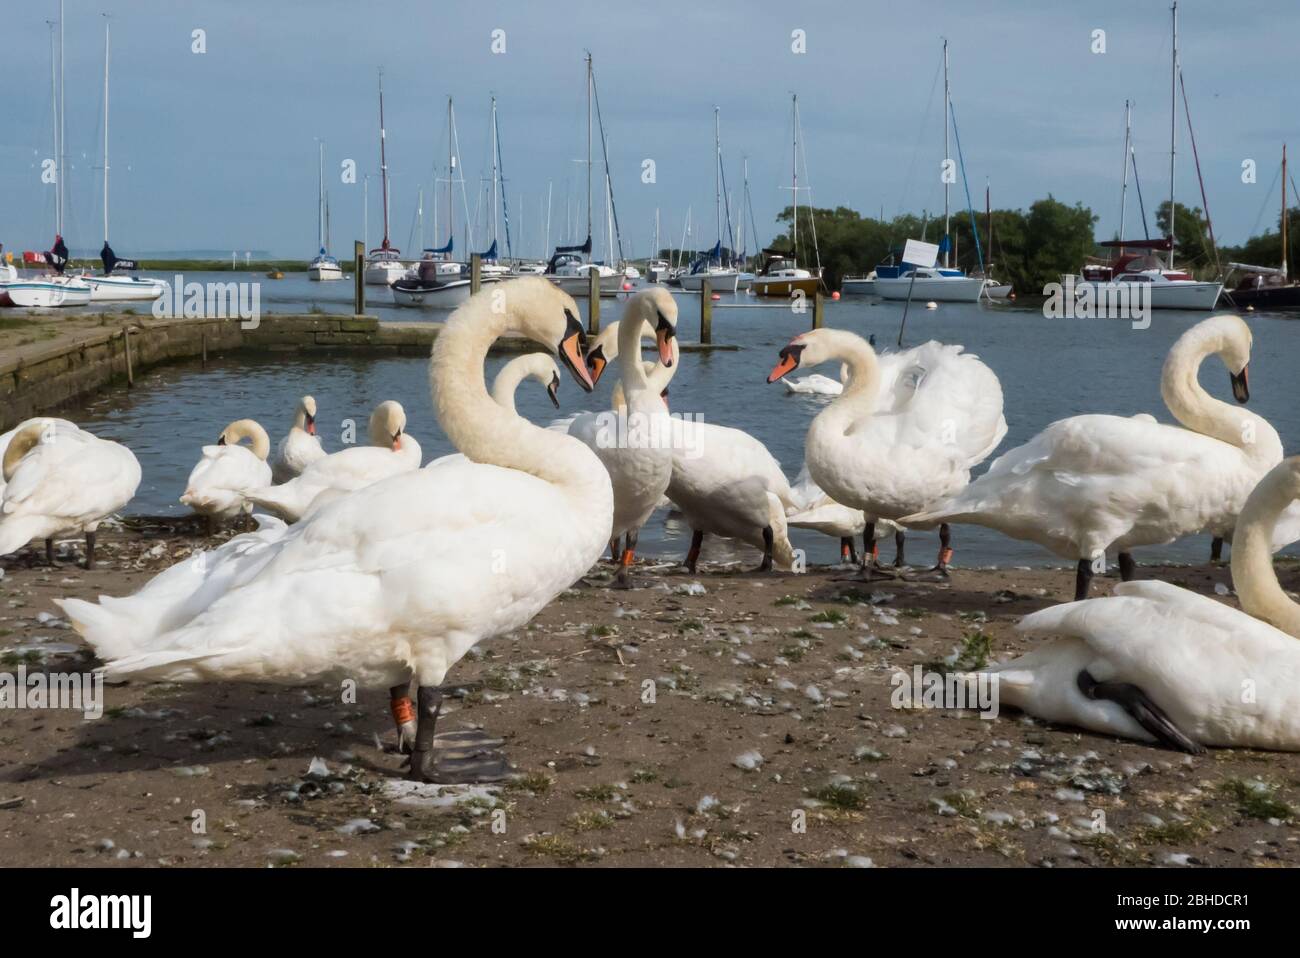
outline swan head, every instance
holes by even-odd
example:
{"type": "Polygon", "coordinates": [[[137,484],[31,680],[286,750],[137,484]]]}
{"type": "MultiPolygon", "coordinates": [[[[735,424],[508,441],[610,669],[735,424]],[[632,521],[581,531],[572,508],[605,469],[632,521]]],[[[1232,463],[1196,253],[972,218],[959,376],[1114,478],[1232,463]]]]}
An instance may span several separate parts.
{"type": "Polygon", "coordinates": [[[1229,370],[1234,399],[1241,404],[1249,400],[1249,364],[1254,337],[1247,323],[1235,314],[1222,314],[1202,321],[1189,329],[1175,342],[1166,361],[1166,369],[1194,368],[1201,357],[1216,354],[1229,370]]]}
{"type": "Polygon", "coordinates": [[[317,405],[314,397],[309,395],[301,397],[295,417],[295,426],[302,429],[310,435],[316,435],[316,427],[315,422],[317,411],[317,405]]]}
{"type": "Polygon", "coordinates": [[[784,347],[780,350],[778,362],[768,377],[768,383],[774,383],[800,367],[812,367],[837,357],[832,344],[834,330],[817,329],[796,336],[784,347]]]}
{"type": "Polygon", "coordinates": [[[219,446],[236,445],[245,438],[249,439],[252,452],[261,460],[266,460],[269,454],[269,437],[262,426],[253,419],[242,419],[232,422],[223,429],[219,436],[216,444],[219,446]]]}
{"type": "Polygon", "coordinates": [[[371,414],[369,422],[370,441],[373,446],[389,447],[394,451],[400,451],[402,437],[407,421],[404,409],[398,401],[389,400],[379,404],[371,414]]]}
{"type": "Polygon", "coordinates": [[[524,358],[523,364],[525,368],[527,377],[532,379],[542,384],[555,408],[559,409],[558,392],[561,382],[559,367],[550,355],[542,353],[533,353],[524,358]]]}
{"type": "MultiPolygon", "coordinates": [[[[518,331],[553,351],[584,391],[591,392],[595,386],[583,358],[588,345],[578,306],[573,298],[540,276],[524,277],[499,284],[499,290],[481,291],[480,296],[502,296],[508,328],[518,331]]],[[[495,298],[486,301],[496,302],[495,298]]]]}

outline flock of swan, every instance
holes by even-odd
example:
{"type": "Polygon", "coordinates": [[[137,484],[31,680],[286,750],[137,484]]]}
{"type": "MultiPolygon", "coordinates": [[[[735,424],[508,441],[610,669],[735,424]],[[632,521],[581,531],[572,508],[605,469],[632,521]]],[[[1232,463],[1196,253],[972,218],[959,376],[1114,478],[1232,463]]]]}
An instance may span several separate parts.
{"type": "MultiPolygon", "coordinates": [[[[694,572],[705,534],[741,539],[762,550],[764,570],[792,568],[791,526],[839,538],[844,559],[854,561],[861,536],[863,577],[912,576],[902,561],[905,531],[939,527],[941,548],[928,577],[948,577],[954,523],[984,525],[1078,562],[1075,600],[1028,615],[1018,628],[1047,639],[1016,660],[994,666],[1002,701],[1048,721],[1195,752],[1216,745],[1300,751],[1300,608],[1277,584],[1271,553],[1300,535],[1300,457],[1284,460],[1278,435],[1265,419],[1211,397],[1198,383],[1198,367],[1212,355],[1226,365],[1238,403],[1249,399],[1250,328],[1238,316],[1214,316],[1187,330],[1172,347],[1162,373],[1162,395],[1178,426],[1149,416],[1080,415],[1058,421],[970,478],[1007,434],[1001,387],[993,370],[960,346],[934,343],[881,355],[850,331],[815,328],[785,345],[767,381],[837,396],[807,429],[804,468],[792,484],[761,441],[741,430],[669,414],[668,387],[679,365],[676,303],[665,290],[645,289],[629,299],[622,319],[588,342],[574,300],[541,278],[520,278],[473,297],[448,319],[433,348],[429,376],[436,419],[458,452],[425,464],[399,403],[383,402],[370,418],[370,443],[326,455],[315,433],[316,403],[305,396],[272,460],[268,433],[252,419],[233,422],[201,454],[180,500],[217,523],[256,511],[257,528],[168,568],[133,595],[57,603],[113,674],[162,681],[252,680],[295,684],[344,678],[388,688],[401,750],[410,753],[412,779],[446,782],[433,743],[446,673],[475,643],[519,628],[591,570],[608,548],[620,586],[629,586],[639,529],[667,501],[694,532],[686,564],[694,572]],[[1136,580],[1131,550],[1199,533],[1232,540],[1232,575],[1243,611],[1170,584],[1136,580]],[[589,393],[610,366],[620,374],[612,408],[535,425],[515,412],[514,393],[526,380],[541,384],[556,404],[562,366],[589,393]],[[483,367],[493,341],[512,332],[545,348],[506,363],[489,393],[483,367]],[[1090,581],[1115,552],[1123,581],[1110,596],[1089,598],[1090,581]],[[875,541],[893,533],[898,547],[894,570],[881,565],[875,541]],[[841,378],[785,378],[824,363],[838,364],[841,378]],[[641,339],[653,338],[657,360],[642,361],[641,339]]],[[[90,564],[97,524],[129,502],[141,478],[132,452],[63,420],[42,416],[0,437],[5,485],[0,510],[0,554],[38,540],[73,532],[85,532],[90,564]]]]}

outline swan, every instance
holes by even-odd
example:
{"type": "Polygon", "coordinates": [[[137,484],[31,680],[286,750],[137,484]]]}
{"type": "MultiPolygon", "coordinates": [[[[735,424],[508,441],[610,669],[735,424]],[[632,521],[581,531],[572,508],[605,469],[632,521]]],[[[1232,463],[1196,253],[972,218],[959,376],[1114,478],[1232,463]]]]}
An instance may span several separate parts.
{"type": "Polygon", "coordinates": [[[246,497],[252,504],[294,523],[307,512],[316,498],[326,491],[350,492],[397,473],[419,469],[422,453],[419,443],[405,431],[406,415],[400,403],[390,400],[378,405],[371,415],[369,425],[370,446],[351,447],[323,457],[309,464],[300,475],[280,485],[269,485],[249,491],[246,497]]]}
{"type": "Polygon", "coordinates": [[[843,384],[835,379],[819,374],[812,374],[808,376],[794,379],[786,378],[781,380],[790,394],[809,394],[829,396],[839,396],[843,390],[843,384]]]}
{"type": "Polygon", "coordinates": [[[1263,478],[1242,506],[1232,549],[1232,579],[1245,611],[1238,611],[1212,599],[1160,581],[1131,581],[1118,584],[1114,595],[1065,603],[1029,615],[1018,624],[1021,632],[1055,637],[1051,642],[1012,661],[984,670],[996,676],[999,701],[1050,721],[1196,752],[1212,746],[1300,751],[1300,608],[1282,592],[1271,564],[1271,525],[1285,506],[1300,495],[1300,457],[1281,462],[1263,478]]]}
{"type": "Polygon", "coordinates": [[[387,685],[403,743],[414,741],[410,777],[422,781],[475,780],[502,775],[501,769],[453,768],[453,760],[435,758],[434,738],[445,674],[476,642],[519,628],[587,571],[601,555],[614,508],[609,476],[597,457],[580,441],[536,426],[496,405],[488,395],[482,371],[489,346],[499,337],[514,330],[556,351],[578,383],[589,392],[593,385],[583,362],[583,332],[574,300],[542,278],[519,278],[474,295],[449,317],[434,345],[430,366],[431,391],[439,424],[466,460],[391,476],[323,505],[272,542],[187,621],[143,641],[131,627],[103,615],[102,606],[76,599],[59,600],[63,611],[105,662],[108,673],[167,681],[254,680],[292,684],[349,678],[364,686],[387,685]],[[418,685],[416,707],[407,696],[412,676],[418,685]]]}
{"type": "MultiPolygon", "coordinates": [[[[12,439],[19,431],[31,422],[51,423],[56,430],[75,432],[81,431],[77,425],[67,420],[53,417],[37,417],[22,422],[12,429],[0,435],[0,458],[1,460],[12,439]]],[[[55,566],[53,538],[47,538],[45,542],[46,560],[48,565],[55,566]]],[[[0,474],[0,501],[7,483],[0,474]]]]}
{"type": "Polygon", "coordinates": [[[928,506],[901,520],[907,525],[961,522],[988,526],[1014,538],[1031,540],[1077,563],[1075,599],[1086,598],[1093,573],[1103,571],[1107,549],[1117,550],[1122,579],[1130,581],[1136,568],[1130,551],[1137,546],[1164,544],[1193,533],[1230,534],[1242,504],[1259,479],[1283,457],[1277,432],[1262,418],[1209,396],[1197,381],[1198,369],[1205,357],[1218,354],[1230,372],[1234,397],[1243,404],[1249,398],[1248,369],[1252,339],[1249,327],[1236,315],[1221,315],[1204,320],[1184,332],[1172,346],[1162,369],[1161,393],[1167,407],[1181,425],[1160,424],[1152,416],[1082,415],[1056,421],[1026,443],[1000,456],[986,473],[952,498],[928,506]]]}
{"type": "Polygon", "coordinates": [[[203,446],[201,458],[190,474],[185,491],[179,501],[211,521],[233,518],[251,510],[252,504],[244,498],[248,492],[271,484],[272,470],[265,462],[269,452],[269,436],[255,420],[243,419],[231,423],[221,432],[216,445],[203,446]],[[242,439],[250,439],[251,446],[238,445],[242,439]]]}
{"type": "MultiPolygon", "coordinates": [[[[672,474],[665,494],[692,528],[692,542],[685,561],[688,571],[696,572],[705,533],[743,540],[764,553],[760,571],[793,568],[795,553],[789,541],[785,514],[797,504],[780,465],[761,442],[742,430],[705,423],[700,417],[671,418],[672,474]]],[[[620,330],[616,340],[611,332],[603,331],[587,354],[588,365],[596,376],[621,353],[618,342],[623,338],[620,330]]],[[[678,366],[679,345],[674,337],[670,345],[674,362],[665,364],[662,347],[660,359],[645,376],[650,395],[665,394],[678,366]]]]}
{"type": "Polygon", "coordinates": [[[505,364],[494,378],[491,393],[493,400],[504,409],[512,413],[516,412],[515,394],[519,385],[526,379],[531,379],[543,385],[550,400],[555,407],[559,407],[558,392],[560,381],[559,367],[550,355],[537,351],[513,358],[505,364]]]}
{"type": "MultiPolygon", "coordinates": [[[[865,514],[860,510],[845,506],[831,499],[813,480],[805,463],[791,488],[796,504],[792,511],[787,513],[786,522],[789,527],[809,529],[840,540],[842,563],[858,563],[855,539],[864,533],[866,525],[865,514]]],[[[875,554],[876,542],[888,535],[895,535],[898,548],[902,549],[902,530],[889,520],[878,520],[873,526],[872,556],[875,554]]]]}
{"type": "Polygon", "coordinates": [[[623,320],[610,326],[605,340],[597,344],[585,358],[595,384],[607,366],[605,342],[613,339],[614,347],[609,359],[618,358],[622,401],[616,398],[614,411],[581,413],[568,422],[566,431],[593,450],[610,474],[615,506],[607,541],[618,562],[616,584],[627,587],[639,532],[667,490],[673,471],[672,422],[660,393],[666,386],[652,386],[639,354],[642,325],[653,327],[662,366],[667,370],[675,368],[674,342],[678,306],[666,290],[654,288],[639,292],[628,301],[623,320]],[[617,543],[623,539],[621,554],[617,543]]]}
{"type": "Polygon", "coordinates": [[[300,398],[290,430],[279,442],[272,466],[272,482],[279,484],[298,476],[312,462],[322,458],[325,454],[315,428],[317,405],[314,397],[308,395],[300,398]]]}
{"type": "MultiPolygon", "coordinates": [[[[849,373],[843,393],[812,421],[805,443],[805,460],[813,480],[835,501],[865,512],[864,550],[871,552],[877,520],[887,519],[910,526],[902,517],[962,489],[969,481],[970,469],[990,454],[1006,434],[1001,387],[995,373],[961,346],[931,342],[879,360],[869,343],[851,332],[818,328],[794,338],[784,349],[767,381],[776,382],[797,368],[834,360],[844,361],[849,373]]],[[[940,550],[934,572],[945,577],[952,554],[950,533],[945,524],[940,530],[940,550]]],[[[900,546],[895,565],[902,565],[902,540],[896,536],[900,546]]],[[[864,570],[869,579],[876,570],[873,562],[864,570]]]]}
{"type": "Polygon", "coordinates": [[[58,426],[58,421],[32,419],[19,428],[6,446],[1,464],[5,486],[0,507],[0,555],[8,555],[37,537],[46,539],[46,559],[53,563],[52,537],[65,533],[85,533],[87,570],[93,568],[96,530],[103,519],[124,507],[133,497],[143,476],[137,459],[126,446],[79,429],[58,426]]]}

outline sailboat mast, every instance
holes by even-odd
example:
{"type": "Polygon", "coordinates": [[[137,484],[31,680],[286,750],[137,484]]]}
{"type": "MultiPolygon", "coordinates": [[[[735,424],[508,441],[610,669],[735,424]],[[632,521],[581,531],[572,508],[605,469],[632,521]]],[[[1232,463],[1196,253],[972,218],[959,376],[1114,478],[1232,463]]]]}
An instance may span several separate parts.
{"type": "Polygon", "coordinates": [[[588,52],[586,58],[587,140],[587,237],[589,241],[592,234],[592,94],[592,55],[588,52]]]}
{"type": "Polygon", "coordinates": [[[108,14],[104,14],[105,20],[104,77],[104,105],[103,180],[103,227],[104,241],[107,246],[109,234],[109,166],[108,155],[109,133],[109,64],[110,46],[109,23],[108,14]]]}
{"type": "Polygon", "coordinates": [[[47,22],[50,30],[51,72],[51,97],[52,119],[53,161],[55,165],[56,205],[56,234],[62,234],[62,225],[61,183],[63,172],[59,162],[59,145],[57,66],[55,31],[55,21],[51,20],[47,22]]]}
{"type": "Polygon", "coordinates": [[[792,208],[793,212],[792,225],[792,256],[797,260],[798,255],[797,246],[798,192],[798,125],[797,94],[792,94],[792,208]]]}
{"type": "Polygon", "coordinates": [[[715,216],[717,236],[721,240],[721,164],[720,127],[719,108],[715,106],[715,216]]]}
{"type": "Polygon", "coordinates": [[[1176,98],[1178,66],[1177,17],[1177,1],[1171,5],[1172,27],[1171,88],[1170,155],[1170,195],[1169,218],[1169,234],[1171,245],[1168,255],[1168,267],[1171,271],[1174,267],[1174,252],[1172,248],[1172,240],[1175,235],[1175,165],[1176,143],[1176,98]]]}
{"type": "Polygon", "coordinates": [[[323,161],[323,140],[318,140],[319,152],[318,195],[318,246],[323,250],[325,246],[324,215],[323,161]]]}
{"type": "Polygon", "coordinates": [[[60,0],[59,25],[59,95],[58,99],[59,155],[57,175],[58,204],[60,211],[60,223],[59,232],[62,233],[62,212],[65,208],[65,190],[64,185],[66,166],[66,122],[65,103],[66,98],[64,52],[64,1],[60,0]]]}
{"type": "Polygon", "coordinates": [[[382,67],[379,72],[379,100],[381,155],[381,169],[384,231],[383,232],[382,249],[388,249],[390,245],[389,232],[389,206],[388,169],[386,163],[386,138],[384,122],[383,90],[382,85],[382,67]]]}
{"type": "Polygon", "coordinates": [[[493,199],[492,213],[493,219],[492,235],[494,245],[498,240],[499,203],[499,183],[498,178],[499,172],[497,160],[498,154],[497,119],[496,98],[492,95],[491,100],[492,139],[492,165],[493,199]]]}
{"type": "MultiPolygon", "coordinates": [[[[1131,102],[1126,99],[1125,104],[1125,138],[1122,177],[1120,225],[1118,239],[1123,240],[1125,235],[1127,179],[1129,160],[1129,155],[1131,147],[1131,102]]],[[[1123,256],[1123,247],[1119,247],[1119,253],[1123,256]]]]}
{"type": "Polygon", "coordinates": [[[454,243],[454,190],[455,168],[453,129],[453,101],[451,96],[448,96],[448,147],[449,151],[448,158],[448,236],[454,243]]]}
{"type": "Polygon", "coordinates": [[[1287,248],[1288,240],[1287,186],[1287,167],[1286,146],[1284,142],[1282,154],[1282,183],[1281,187],[1282,213],[1280,228],[1282,260],[1282,271],[1284,283],[1288,277],[1288,252],[1287,248]]]}
{"type": "MultiPolygon", "coordinates": [[[[949,134],[950,124],[950,89],[949,72],[948,41],[944,37],[943,44],[944,91],[944,149],[945,165],[950,161],[949,134]]],[[[945,168],[944,185],[944,267],[950,267],[950,202],[949,198],[950,190],[949,178],[945,168]]]]}
{"type": "Polygon", "coordinates": [[[986,265],[986,275],[990,275],[992,270],[992,250],[993,228],[991,213],[991,186],[986,179],[986,212],[987,234],[987,257],[989,261],[986,265]]]}

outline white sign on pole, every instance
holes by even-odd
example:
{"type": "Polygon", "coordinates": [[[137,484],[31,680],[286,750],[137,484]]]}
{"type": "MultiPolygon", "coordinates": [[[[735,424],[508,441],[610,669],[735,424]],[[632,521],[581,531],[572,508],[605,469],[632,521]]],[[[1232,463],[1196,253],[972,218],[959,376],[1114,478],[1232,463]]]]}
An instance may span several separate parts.
{"type": "Polygon", "coordinates": [[[904,262],[918,267],[933,268],[936,264],[940,246],[920,241],[908,239],[906,243],[902,258],[904,262]]]}

